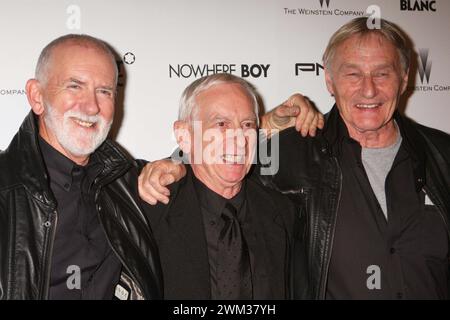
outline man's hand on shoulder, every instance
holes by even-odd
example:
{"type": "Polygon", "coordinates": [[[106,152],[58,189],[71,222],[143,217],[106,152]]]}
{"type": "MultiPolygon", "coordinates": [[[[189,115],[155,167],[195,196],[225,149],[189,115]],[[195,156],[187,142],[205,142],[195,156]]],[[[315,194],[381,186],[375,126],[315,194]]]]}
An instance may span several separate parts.
{"type": "Polygon", "coordinates": [[[152,205],[156,205],[158,201],[168,205],[170,192],[167,186],[178,181],[186,175],[186,169],[183,163],[167,159],[147,163],[138,178],[138,183],[139,195],[143,200],[152,205]]]}
{"type": "Polygon", "coordinates": [[[318,111],[307,98],[298,93],[293,95],[286,101],[274,109],[262,116],[261,121],[261,128],[269,130],[271,136],[274,130],[283,130],[287,128],[295,126],[296,130],[300,132],[302,136],[306,137],[309,133],[310,136],[315,136],[317,128],[322,129],[324,125],[324,119],[323,114],[318,111]]]}

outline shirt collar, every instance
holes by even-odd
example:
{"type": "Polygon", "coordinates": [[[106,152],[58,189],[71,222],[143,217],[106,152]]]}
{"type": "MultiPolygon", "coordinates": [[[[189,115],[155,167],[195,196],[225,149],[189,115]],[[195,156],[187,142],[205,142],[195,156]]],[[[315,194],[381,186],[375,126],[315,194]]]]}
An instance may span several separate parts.
{"type": "Polygon", "coordinates": [[[55,183],[65,190],[68,191],[74,186],[81,188],[81,183],[86,175],[90,178],[87,186],[89,187],[94,178],[101,168],[95,156],[91,156],[87,165],[85,166],[80,166],[61,153],[48,143],[39,135],[38,141],[51,182],[55,183]]]}
{"type": "Polygon", "coordinates": [[[210,189],[198,179],[194,176],[193,180],[197,195],[199,199],[201,206],[213,212],[216,216],[220,217],[227,202],[232,204],[236,209],[239,215],[240,212],[245,200],[245,192],[246,184],[244,180],[240,190],[233,198],[227,199],[218,194],[210,189]]]}

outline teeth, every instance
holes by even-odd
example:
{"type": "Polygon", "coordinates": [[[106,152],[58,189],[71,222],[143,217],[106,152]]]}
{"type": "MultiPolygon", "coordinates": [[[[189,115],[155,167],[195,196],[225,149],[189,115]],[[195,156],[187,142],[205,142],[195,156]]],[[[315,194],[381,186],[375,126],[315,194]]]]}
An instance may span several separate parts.
{"type": "Polygon", "coordinates": [[[226,154],[228,155],[223,155],[222,158],[225,161],[223,162],[232,163],[244,163],[244,155],[232,155],[226,154]]]}
{"type": "Polygon", "coordinates": [[[74,119],[75,122],[81,126],[89,128],[90,127],[95,123],[93,122],[88,122],[77,119],[74,119]]]}
{"type": "Polygon", "coordinates": [[[380,104],[378,103],[374,104],[357,104],[356,106],[359,108],[364,108],[369,109],[374,108],[380,106],[380,104]]]}

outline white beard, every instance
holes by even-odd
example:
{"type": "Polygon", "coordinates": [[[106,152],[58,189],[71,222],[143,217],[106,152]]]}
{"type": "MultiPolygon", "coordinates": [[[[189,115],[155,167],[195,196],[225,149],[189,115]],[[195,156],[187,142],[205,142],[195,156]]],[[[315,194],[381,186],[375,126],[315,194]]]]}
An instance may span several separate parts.
{"type": "Polygon", "coordinates": [[[112,124],[112,120],[108,122],[102,117],[98,116],[99,115],[89,116],[77,111],[69,110],[62,115],[59,114],[58,111],[49,104],[45,104],[46,112],[44,115],[44,121],[47,127],[52,131],[60,145],[71,154],[78,157],[90,155],[104,142],[108,134],[112,124]],[[80,128],[75,128],[78,126],[70,117],[76,118],[82,121],[91,122],[95,123],[96,130],[92,132],[87,132],[80,128]]]}

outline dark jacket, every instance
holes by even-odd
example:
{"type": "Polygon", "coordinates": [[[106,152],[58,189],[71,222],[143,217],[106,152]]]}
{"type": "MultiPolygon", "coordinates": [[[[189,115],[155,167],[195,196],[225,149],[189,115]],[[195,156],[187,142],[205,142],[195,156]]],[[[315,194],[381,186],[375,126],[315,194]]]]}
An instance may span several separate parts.
{"type": "MultiPolygon", "coordinates": [[[[307,251],[310,286],[315,299],[325,299],[328,272],[333,242],[336,219],[340,198],[342,175],[338,160],[331,147],[336,142],[339,122],[342,121],[336,106],[326,115],[326,124],[323,130],[319,131],[316,137],[302,138],[292,127],[280,133],[279,138],[280,149],[279,170],[274,176],[259,176],[264,184],[289,195],[297,204],[306,208],[307,216],[307,251]]],[[[418,191],[423,188],[431,200],[437,207],[448,229],[448,222],[450,218],[450,136],[443,132],[417,124],[396,112],[394,116],[400,130],[403,140],[408,151],[418,165],[414,169],[416,187],[418,191]]]]}
{"type": "MultiPolygon", "coordinates": [[[[200,204],[195,188],[192,170],[187,165],[187,174],[184,178],[170,186],[171,192],[170,203],[166,205],[160,203],[155,206],[148,206],[146,210],[159,247],[164,279],[164,299],[211,299],[210,271],[205,232],[200,204]]],[[[303,242],[298,238],[304,235],[297,231],[302,229],[299,213],[289,199],[283,195],[263,186],[259,182],[247,180],[246,192],[247,208],[247,214],[253,225],[254,237],[252,243],[248,242],[249,248],[254,257],[253,291],[255,299],[285,299],[293,297],[294,293],[290,292],[292,279],[291,260],[296,259],[305,262],[304,251],[300,246],[303,242]]],[[[307,290],[306,276],[296,295],[298,297],[306,298],[307,290]]],[[[304,269],[299,275],[306,274],[304,269]]]]}
{"type": "MultiPolygon", "coordinates": [[[[48,299],[53,238],[57,224],[58,208],[49,183],[45,165],[38,144],[38,130],[35,116],[30,112],[7,149],[0,154],[0,299],[48,299]]],[[[157,299],[162,298],[162,279],[157,247],[140,207],[137,195],[137,170],[134,161],[130,159],[111,141],[106,140],[95,152],[104,166],[94,183],[95,200],[100,222],[105,232],[112,249],[122,264],[121,282],[127,284],[131,289],[131,298],[157,299]]]]}

